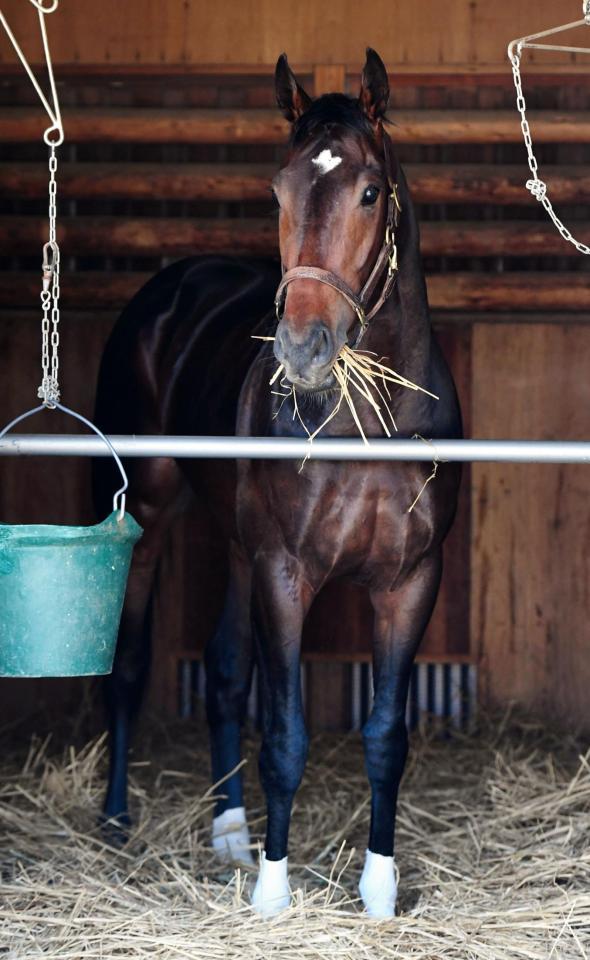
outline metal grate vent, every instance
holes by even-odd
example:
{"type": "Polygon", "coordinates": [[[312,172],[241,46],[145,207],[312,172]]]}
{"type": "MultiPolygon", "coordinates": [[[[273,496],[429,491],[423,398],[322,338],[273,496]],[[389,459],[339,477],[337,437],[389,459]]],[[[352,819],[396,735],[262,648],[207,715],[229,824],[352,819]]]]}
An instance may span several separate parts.
{"type": "MultiPolygon", "coordinates": [[[[458,728],[466,728],[475,714],[477,701],[477,670],[475,665],[463,663],[419,662],[413,666],[406,716],[409,729],[415,729],[429,717],[445,719],[458,728]]],[[[346,713],[349,717],[348,729],[361,730],[371,712],[373,700],[373,683],[372,668],[369,663],[354,662],[345,665],[350,672],[350,697],[346,713]]],[[[185,659],[179,662],[179,717],[186,718],[192,716],[205,696],[205,672],[203,662],[185,659]]],[[[261,706],[257,673],[255,669],[248,704],[248,716],[255,725],[259,727],[261,706]]],[[[301,666],[301,680],[303,700],[305,706],[309,675],[314,666],[312,661],[301,666]]]]}

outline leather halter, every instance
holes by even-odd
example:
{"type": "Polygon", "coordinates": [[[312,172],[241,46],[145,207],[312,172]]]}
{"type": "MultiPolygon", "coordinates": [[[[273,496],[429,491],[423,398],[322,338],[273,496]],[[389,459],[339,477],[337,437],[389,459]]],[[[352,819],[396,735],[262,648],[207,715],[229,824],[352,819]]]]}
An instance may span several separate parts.
{"type": "Polygon", "coordinates": [[[385,159],[385,169],[388,185],[388,201],[385,236],[383,244],[368,278],[358,295],[343,279],[330,271],[315,266],[297,266],[284,272],[275,296],[275,308],[279,321],[286,287],[293,281],[301,279],[311,279],[327,285],[338,291],[355,311],[361,326],[352,348],[357,347],[371,320],[378,312],[393,290],[398,274],[396,238],[395,232],[398,226],[401,210],[397,183],[394,171],[395,163],[392,144],[388,134],[383,130],[383,140],[385,159]],[[372,307],[367,311],[367,305],[375,293],[384,273],[385,275],[380,293],[372,307]]]}

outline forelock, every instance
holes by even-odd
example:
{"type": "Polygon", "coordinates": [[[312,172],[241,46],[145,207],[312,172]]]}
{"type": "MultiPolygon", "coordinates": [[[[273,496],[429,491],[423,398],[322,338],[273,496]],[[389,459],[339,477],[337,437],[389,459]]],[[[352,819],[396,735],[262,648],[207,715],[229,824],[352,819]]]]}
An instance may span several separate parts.
{"type": "Polygon", "coordinates": [[[290,144],[294,147],[300,146],[320,132],[329,132],[330,126],[336,126],[350,130],[374,140],[374,131],[370,121],[359,105],[357,98],[352,97],[339,93],[326,94],[313,101],[311,106],[301,116],[293,126],[290,144]]]}

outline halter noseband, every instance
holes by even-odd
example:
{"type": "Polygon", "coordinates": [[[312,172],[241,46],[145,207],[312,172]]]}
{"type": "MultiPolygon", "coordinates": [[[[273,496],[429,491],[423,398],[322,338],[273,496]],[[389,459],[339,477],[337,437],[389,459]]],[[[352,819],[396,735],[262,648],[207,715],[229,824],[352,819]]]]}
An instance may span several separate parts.
{"type": "Polygon", "coordinates": [[[322,268],[311,266],[298,266],[284,272],[275,296],[275,309],[279,320],[286,287],[296,279],[311,279],[327,285],[338,291],[354,310],[358,318],[360,326],[353,348],[358,346],[372,319],[378,312],[393,290],[398,274],[397,250],[395,233],[398,226],[401,210],[397,183],[394,174],[394,161],[392,144],[388,135],[384,130],[383,137],[386,175],[389,189],[385,239],[373,268],[360,293],[356,294],[348,284],[335,274],[322,268]],[[386,274],[380,294],[375,303],[367,313],[366,306],[373,295],[385,270],[386,274]]]}

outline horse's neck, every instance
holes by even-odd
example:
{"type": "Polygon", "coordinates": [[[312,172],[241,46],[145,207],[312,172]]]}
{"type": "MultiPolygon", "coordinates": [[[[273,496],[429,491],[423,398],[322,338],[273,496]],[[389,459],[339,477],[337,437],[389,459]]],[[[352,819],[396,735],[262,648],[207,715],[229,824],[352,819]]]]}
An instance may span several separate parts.
{"type": "MultiPolygon", "coordinates": [[[[419,247],[419,233],[407,187],[403,178],[401,187],[402,203],[402,216],[397,234],[398,262],[399,272],[392,294],[372,321],[360,345],[360,349],[371,351],[386,358],[385,362],[397,372],[418,385],[427,387],[431,371],[431,329],[425,281],[419,247]]],[[[398,388],[395,397],[396,404],[401,404],[409,420],[418,416],[422,419],[423,395],[403,388],[398,388]]]]}
{"type": "Polygon", "coordinates": [[[381,326],[408,371],[401,371],[412,380],[412,372],[417,376],[427,375],[429,366],[431,329],[425,281],[420,251],[419,231],[405,177],[400,169],[399,176],[399,189],[402,206],[402,211],[396,239],[398,255],[399,274],[393,293],[382,309],[381,326]]]}

